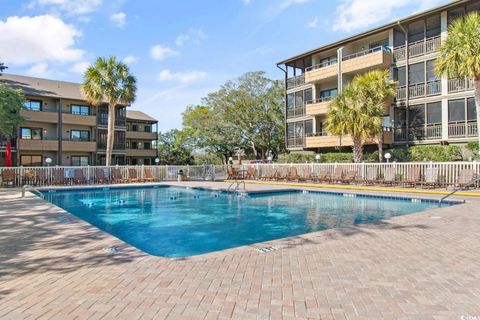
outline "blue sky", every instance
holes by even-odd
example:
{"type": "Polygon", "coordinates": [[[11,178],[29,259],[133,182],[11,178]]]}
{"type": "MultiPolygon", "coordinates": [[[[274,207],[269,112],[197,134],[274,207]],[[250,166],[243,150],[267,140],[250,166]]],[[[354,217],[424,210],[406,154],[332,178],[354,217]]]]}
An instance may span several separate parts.
{"type": "Polygon", "coordinates": [[[181,127],[181,113],[187,105],[199,103],[202,96],[215,90],[227,80],[235,78],[248,71],[265,70],[270,78],[282,78],[283,74],[276,66],[276,62],[305,51],[413,13],[446,2],[441,0],[267,0],[182,0],[175,1],[133,0],[0,0],[0,60],[9,66],[7,72],[77,82],[81,82],[83,71],[96,57],[114,55],[128,63],[133,74],[137,77],[139,88],[137,100],[131,108],[145,111],[159,120],[159,127],[161,131],[181,127]]]}

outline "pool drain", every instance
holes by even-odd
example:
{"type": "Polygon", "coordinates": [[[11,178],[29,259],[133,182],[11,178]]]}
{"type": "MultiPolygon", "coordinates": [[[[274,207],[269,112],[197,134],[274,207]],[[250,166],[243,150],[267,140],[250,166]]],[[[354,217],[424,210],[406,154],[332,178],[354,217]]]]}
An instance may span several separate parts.
{"type": "Polygon", "coordinates": [[[278,247],[274,246],[268,246],[270,247],[266,247],[258,248],[255,250],[261,253],[266,253],[276,251],[278,250],[278,247]]]}

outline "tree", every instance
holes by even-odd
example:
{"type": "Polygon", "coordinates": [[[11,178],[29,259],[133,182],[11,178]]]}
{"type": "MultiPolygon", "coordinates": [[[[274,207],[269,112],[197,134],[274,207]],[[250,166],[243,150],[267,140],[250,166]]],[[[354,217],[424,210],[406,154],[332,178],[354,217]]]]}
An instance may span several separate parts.
{"type": "Polygon", "coordinates": [[[3,64],[5,63],[0,63],[0,75],[5,69],[9,68],[3,64]]]}
{"type": "Polygon", "coordinates": [[[109,58],[98,58],[94,64],[88,68],[84,75],[84,79],[82,87],[82,91],[88,101],[95,105],[100,105],[107,101],[108,105],[108,127],[106,153],[106,165],[109,166],[111,162],[114,140],[115,110],[118,105],[128,105],[135,101],[136,93],[136,78],[130,74],[129,67],[124,63],[119,61],[113,56],[109,58]]]}
{"type": "Polygon", "coordinates": [[[176,129],[163,133],[159,133],[157,148],[158,150],[159,164],[164,165],[169,165],[173,164],[178,165],[190,165],[194,164],[194,158],[192,155],[192,151],[187,142],[185,138],[185,134],[181,131],[176,129]]]}
{"type": "Polygon", "coordinates": [[[25,98],[21,90],[11,89],[0,83],[0,133],[6,137],[11,139],[15,135],[15,131],[19,124],[21,124],[25,120],[20,114],[20,110],[22,109],[25,98]]]}
{"type": "Polygon", "coordinates": [[[473,12],[464,17],[457,18],[449,27],[447,39],[442,45],[440,51],[440,55],[436,62],[436,71],[439,76],[445,75],[451,78],[473,79],[475,91],[475,98],[478,140],[480,144],[480,14],[473,12]]]}
{"type": "MultiPolygon", "coordinates": [[[[368,109],[373,113],[375,118],[382,119],[385,113],[386,106],[388,106],[395,94],[396,83],[390,79],[390,74],[389,70],[375,70],[356,76],[353,80],[353,84],[358,88],[361,101],[363,101],[364,107],[368,109]]],[[[378,142],[379,158],[379,162],[383,162],[383,145],[384,141],[383,136],[384,132],[381,124],[378,126],[372,126],[371,136],[377,136],[378,142]]]]}
{"type": "Polygon", "coordinates": [[[363,156],[363,148],[365,141],[375,135],[381,125],[382,120],[378,115],[377,107],[362,100],[362,88],[353,81],[339,94],[331,101],[326,122],[326,130],[335,135],[351,135],[353,143],[354,162],[362,162],[363,156]]]}

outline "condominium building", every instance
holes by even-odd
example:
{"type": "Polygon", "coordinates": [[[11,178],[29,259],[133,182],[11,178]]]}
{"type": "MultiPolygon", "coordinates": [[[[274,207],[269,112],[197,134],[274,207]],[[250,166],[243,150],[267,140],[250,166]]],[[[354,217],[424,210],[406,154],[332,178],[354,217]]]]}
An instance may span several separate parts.
{"type": "MultiPolygon", "coordinates": [[[[0,75],[0,81],[10,87],[22,90],[26,98],[25,104],[21,114],[25,119],[18,129],[15,138],[12,142],[12,159],[14,165],[31,166],[61,165],[66,166],[105,165],[105,160],[107,136],[108,112],[107,103],[99,106],[90,105],[81,92],[81,85],[76,83],[35,78],[4,73],[0,75]]],[[[132,111],[131,123],[127,116],[126,106],[121,105],[116,108],[114,143],[112,163],[120,165],[130,163],[147,164],[151,163],[156,154],[152,147],[152,141],[156,140],[157,121],[141,112],[132,111]],[[127,139],[132,140],[132,144],[127,144],[127,139]],[[142,128],[143,132],[135,132],[142,128]],[[131,134],[128,129],[132,130],[131,134]]],[[[5,137],[0,137],[0,166],[5,164],[5,149],[6,141],[5,137]]]]}
{"type": "MultiPolygon", "coordinates": [[[[438,57],[441,44],[447,36],[448,25],[455,19],[473,11],[480,11],[480,1],[463,0],[450,3],[339,41],[298,55],[278,63],[279,67],[285,72],[286,118],[286,140],[288,150],[305,150],[321,152],[344,147],[351,147],[353,143],[349,136],[333,136],[324,130],[330,100],[357,75],[376,69],[388,69],[398,85],[395,98],[391,104],[386,105],[384,121],[384,144],[390,145],[438,144],[465,143],[476,138],[478,130],[476,119],[473,86],[471,79],[450,79],[446,77],[438,78],[434,71],[435,62],[438,57]]],[[[366,143],[376,144],[375,138],[366,143]]]]}

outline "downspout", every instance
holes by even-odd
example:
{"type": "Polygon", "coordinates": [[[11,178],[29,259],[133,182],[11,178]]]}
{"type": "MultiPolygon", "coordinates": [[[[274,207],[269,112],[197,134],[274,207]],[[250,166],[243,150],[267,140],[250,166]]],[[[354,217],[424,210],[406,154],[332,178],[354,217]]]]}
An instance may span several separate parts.
{"type": "Polygon", "coordinates": [[[288,145],[287,128],[287,85],[288,75],[287,70],[282,68],[279,64],[276,64],[277,68],[278,68],[284,72],[284,125],[284,132],[285,146],[286,150],[288,149],[288,145]]]}
{"type": "Polygon", "coordinates": [[[397,21],[397,25],[400,27],[403,32],[405,36],[405,59],[406,63],[405,68],[405,97],[406,119],[406,123],[405,127],[406,131],[406,137],[407,147],[409,144],[409,49],[408,32],[400,22],[401,21],[397,21]]]}

